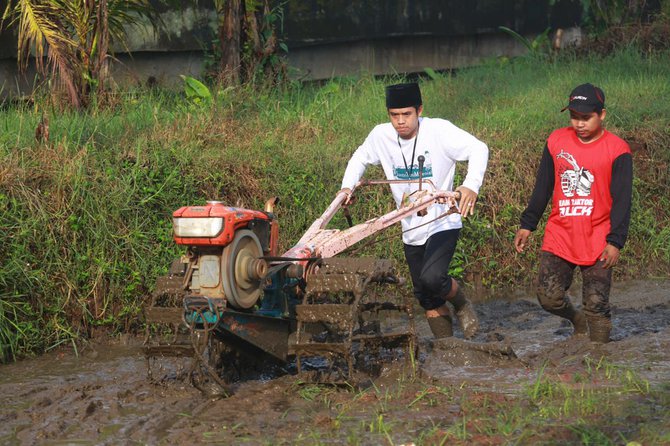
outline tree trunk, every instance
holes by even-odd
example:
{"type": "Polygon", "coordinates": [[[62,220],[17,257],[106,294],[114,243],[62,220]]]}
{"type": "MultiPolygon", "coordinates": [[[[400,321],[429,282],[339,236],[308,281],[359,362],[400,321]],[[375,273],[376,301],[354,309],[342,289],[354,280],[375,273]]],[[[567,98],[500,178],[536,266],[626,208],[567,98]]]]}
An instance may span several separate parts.
{"type": "Polygon", "coordinates": [[[98,80],[97,92],[102,93],[105,88],[105,84],[108,74],[108,62],[109,40],[109,26],[108,28],[109,18],[108,4],[107,0],[100,0],[99,3],[97,13],[97,35],[98,47],[95,55],[94,68],[95,76],[98,80]]]}
{"type": "Polygon", "coordinates": [[[220,23],[219,35],[221,46],[221,66],[219,76],[220,82],[225,85],[236,85],[240,83],[241,51],[241,20],[244,16],[242,13],[242,0],[226,0],[223,10],[223,16],[220,23]]]}

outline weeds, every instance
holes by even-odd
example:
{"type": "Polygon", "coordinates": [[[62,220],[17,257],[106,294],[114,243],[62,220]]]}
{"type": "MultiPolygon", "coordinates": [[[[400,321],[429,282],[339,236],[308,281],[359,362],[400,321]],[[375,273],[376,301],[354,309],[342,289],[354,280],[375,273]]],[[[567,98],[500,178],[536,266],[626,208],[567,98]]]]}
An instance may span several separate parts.
{"type": "Polygon", "coordinates": [[[322,386],[316,385],[303,385],[298,392],[299,396],[306,400],[311,401],[315,400],[318,396],[322,394],[322,386]]]}
{"type": "Polygon", "coordinates": [[[438,404],[437,400],[432,396],[436,394],[450,396],[450,391],[448,388],[431,386],[424,389],[422,389],[416,396],[407,406],[409,408],[421,402],[430,406],[434,406],[438,404]]]}
{"type": "Polygon", "coordinates": [[[374,386],[355,392],[338,390],[325,386],[303,385],[301,409],[281,416],[290,428],[281,435],[270,438],[260,433],[253,434],[241,425],[204,429],[205,437],[222,443],[237,443],[246,438],[258,444],[377,444],[400,445],[493,444],[546,444],[548,439],[565,444],[639,444],[663,444],[668,439],[664,429],[667,412],[657,408],[667,408],[667,389],[661,386],[652,399],[636,399],[620,381],[621,369],[603,360],[591,362],[591,372],[586,361],[580,382],[566,382],[545,367],[527,388],[503,395],[495,392],[473,392],[456,384],[437,385],[420,381],[395,383],[384,388],[374,386]],[[606,377],[607,370],[611,370],[611,378],[606,377]]]}
{"type": "MultiPolygon", "coordinates": [[[[181,252],[171,240],[170,215],[177,208],[214,199],[260,209],[269,196],[279,196],[280,249],[289,249],[334,197],[350,155],[375,124],[387,121],[383,104],[383,85],[403,78],[374,79],[333,79],[325,85],[290,84],[280,89],[208,89],[185,79],[189,93],[133,89],[114,96],[114,107],[92,107],[87,114],[55,112],[38,99],[34,107],[20,106],[0,109],[0,228],[4,236],[0,254],[5,261],[0,267],[0,342],[4,361],[91,336],[100,328],[113,332],[140,328],[137,316],[156,279],[181,252]],[[48,141],[35,141],[35,129],[44,113],[49,116],[50,134],[48,141]]],[[[636,144],[634,208],[629,240],[615,275],[623,278],[667,273],[670,262],[669,237],[670,191],[666,177],[670,158],[665,148],[670,142],[664,117],[670,115],[670,91],[666,81],[670,58],[667,52],[644,55],[626,49],[608,56],[580,59],[565,56],[558,62],[521,59],[461,70],[457,75],[432,73],[431,81],[422,81],[426,116],[445,117],[487,143],[491,149],[488,173],[479,197],[478,213],[465,224],[451,271],[463,281],[479,280],[485,289],[528,283],[534,275],[537,248],[520,257],[511,247],[511,239],[529,195],[545,138],[555,128],[568,124],[559,112],[571,87],[586,80],[602,85],[608,94],[608,127],[636,144]]],[[[394,205],[386,188],[364,190],[351,211],[357,223],[389,211],[394,205]]],[[[392,228],[355,254],[395,259],[406,277],[399,232],[392,228]]],[[[333,227],[345,228],[345,221],[340,215],[333,220],[333,227]]],[[[370,169],[365,175],[370,178],[383,176],[379,169],[370,169]]],[[[541,229],[530,243],[539,248],[541,229]]]]}
{"type": "Polygon", "coordinates": [[[616,444],[611,440],[601,431],[596,427],[590,426],[583,421],[573,426],[569,426],[569,429],[578,434],[581,444],[585,446],[589,445],[607,446],[616,444]]]}
{"type": "Polygon", "coordinates": [[[509,35],[524,46],[527,50],[530,57],[539,60],[547,57],[551,55],[551,43],[549,37],[550,28],[548,28],[542,33],[532,40],[530,40],[511,29],[500,25],[499,30],[509,35]]]}
{"type": "MultiPolygon", "coordinates": [[[[630,369],[613,364],[602,358],[596,361],[589,357],[585,357],[584,363],[586,376],[576,375],[572,383],[547,375],[545,365],[541,368],[535,381],[527,390],[529,401],[539,417],[546,420],[553,420],[563,418],[575,418],[582,419],[598,416],[615,417],[618,412],[616,408],[620,406],[628,394],[648,395],[650,387],[649,383],[630,369]]],[[[588,426],[582,422],[569,427],[581,436],[583,444],[611,444],[601,442],[604,434],[599,430],[588,426]]]]}

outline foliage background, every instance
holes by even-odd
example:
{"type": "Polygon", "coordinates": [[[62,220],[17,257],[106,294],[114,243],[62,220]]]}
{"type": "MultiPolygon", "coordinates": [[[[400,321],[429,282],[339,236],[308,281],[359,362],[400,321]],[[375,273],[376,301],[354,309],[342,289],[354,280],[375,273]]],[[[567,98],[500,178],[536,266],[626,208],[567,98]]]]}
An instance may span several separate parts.
{"type": "MultiPolygon", "coordinates": [[[[375,124],[387,120],[383,104],[383,87],[402,78],[338,78],[322,84],[290,84],[261,88],[244,86],[213,89],[210,100],[197,101],[180,93],[157,90],[120,91],[107,96],[105,107],[92,106],[86,113],[50,108],[47,101],[4,105],[0,110],[0,259],[0,348],[2,361],[105,333],[141,329],[141,307],[150,294],[157,276],[166,272],[170,261],[182,253],[171,240],[171,212],[177,208],[214,199],[260,209],[267,198],[278,195],[282,200],[277,210],[281,228],[281,248],[288,249],[329,204],[338,189],[347,160],[375,124]],[[35,139],[35,130],[46,115],[49,119],[49,140],[35,139]]],[[[670,192],[669,173],[670,55],[667,50],[644,52],[629,46],[606,56],[538,53],[517,60],[493,59],[478,67],[421,79],[426,116],[445,117],[490,145],[490,163],[476,216],[466,222],[452,271],[470,286],[494,296],[506,295],[508,289],[532,284],[542,229],[534,236],[527,254],[515,255],[511,242],[521,213],[530,194],[544,141],[552,129],[569,124],[560,112],[572,87],[587,80],[603,87],[608,96],[607,128],[632,143],[635,173],[633,212],[629,241],[616,272],[617,279],[667,274],[670,263],[670,192]]],[[[393,208],[388,190],[380,189],[363,192],[352,212],[357,222],[393,208]]],[[[353,254],[392,258],[403,266],[399,233],[396,227],[379,236],[382,241],[362,248],[353,254]]],[[[343,217],[333,220],[333,227],[346,227],[343,217]]],[[[382,171],[371,169],[366,177],[379,178],[382,171]]]]}

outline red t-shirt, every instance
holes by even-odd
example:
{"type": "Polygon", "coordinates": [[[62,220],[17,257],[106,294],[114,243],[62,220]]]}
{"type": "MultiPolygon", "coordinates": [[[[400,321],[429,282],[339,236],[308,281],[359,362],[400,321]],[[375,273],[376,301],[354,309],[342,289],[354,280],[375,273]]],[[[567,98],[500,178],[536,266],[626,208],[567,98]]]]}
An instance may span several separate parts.
{"type": "Polygon", "coordinates": [[[581,143],[572,127],[565,127],[554,131],[547,140],[547,147],[554,163],[554,191],[552,197],[552,209],[546,226],[542,249],[578,265],[590,265],[596,262],[607,244],[606,237],[610,231],[610,213],[612,206],[610,188],[614,159],[625,153],[631,153],[628,144],[620,138],[605,130],[603,135],[597,140],[589,144],[581,143]]]}

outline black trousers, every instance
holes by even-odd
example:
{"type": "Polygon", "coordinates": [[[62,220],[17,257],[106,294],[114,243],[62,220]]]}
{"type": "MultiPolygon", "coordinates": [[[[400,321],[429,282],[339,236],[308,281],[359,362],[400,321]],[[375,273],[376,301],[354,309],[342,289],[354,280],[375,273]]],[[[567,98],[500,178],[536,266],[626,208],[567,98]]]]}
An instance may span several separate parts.
{"type": "Polygon", "coordinates": [[[454,229],[436,233],[429,237],[425,244],[417,246],[404,244],[405,257],[408,264],[413,285],[413,291],[421,306],[426,310],[433,310],[445,304],[447,296],[451,290],[452,284],[452,279],[449,275],[449,266],[453,256],[459,235],[461,229],[454,229]]]}

